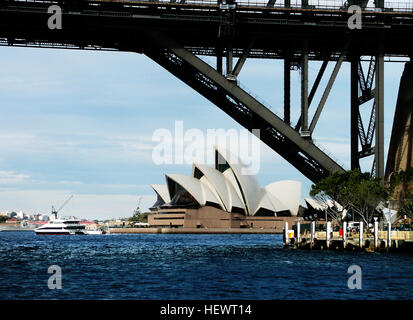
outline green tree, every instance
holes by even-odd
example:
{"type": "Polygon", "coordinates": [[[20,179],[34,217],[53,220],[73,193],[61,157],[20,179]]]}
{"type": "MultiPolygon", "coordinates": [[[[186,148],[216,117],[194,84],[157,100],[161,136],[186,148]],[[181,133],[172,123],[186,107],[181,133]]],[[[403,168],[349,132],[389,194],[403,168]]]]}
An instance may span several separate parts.
{"type": "Polygon", "coordinates": [[[361,219],[367,224],[372,221],[373,216],[377,213],[376,207],[387,199],[389,195],[389,189],[382,184],[380,180],[372,177],[367,173],[361,173],[358,169],[341,172],[336,172],[318,182],[312,186],[310,193],[311,196],[327,204],[332,203],[341,205],[328,206],[330,209],[326,211],[330,218],[341,222],[344,212],[349,211],[358,214],[361,219]]]}
{"type": "Polygon", "coordinates": [[[398,214],[399,216],[403,216],[406,215],[412,219],[413,219],[413,201],[411,201],[407,203],[399,210],[398,214]]]}
{"type": "Polygon", "coordinates": [[[128,220],[131,222],[142,222],[146,223],[148,220],[147,216],[151,213],[150,212],[146,212],[142,213],[140,210],[139,205],[134,211],[132,217],[131,216],[128,220]]]}

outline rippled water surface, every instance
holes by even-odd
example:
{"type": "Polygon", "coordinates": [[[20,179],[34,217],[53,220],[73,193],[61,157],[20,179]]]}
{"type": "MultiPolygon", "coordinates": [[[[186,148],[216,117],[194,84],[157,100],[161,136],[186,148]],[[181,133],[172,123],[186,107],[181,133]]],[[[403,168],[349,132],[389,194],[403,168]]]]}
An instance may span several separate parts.
{"type": "Polygon", "coordinates": [[[350,253],[286,250],[282,248],[282,235],[169,235],[153,234],[66,236],[38,236],[31,232],[0,232],[0,299],[287,299],[413,299],[413,254],[350,253]],[[362,270],[362,290],[350,290],[347,286],[349,265],[358,264],[362,270]],[[50,275],[47,271],[50,265],[59,265],[62,270],[62,290],[50,290],[47,285],[50,275]]]}

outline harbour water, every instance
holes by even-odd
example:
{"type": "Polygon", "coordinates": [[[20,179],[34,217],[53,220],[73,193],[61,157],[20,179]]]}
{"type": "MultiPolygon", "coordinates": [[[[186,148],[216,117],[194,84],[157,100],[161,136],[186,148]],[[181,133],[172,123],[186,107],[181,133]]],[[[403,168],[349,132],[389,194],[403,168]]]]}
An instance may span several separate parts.
{"type": "Polygon", "coordinates": [[[283,250],[282,236],[273,234],[235,235],[139,234],[71,236],[37,236],[32,232],[0,232],[0,299],[193,299],[197,300],[226,299],[413,299],[413,255],[398,253],[389,254],[385,253],[315,251],[283,250]],[[62,269],[62,288],[53,290],[48,288],[48,267],[56,264],[62,269]],[[347,271],[351,265],[359,265],[362,271],[362,289],[349,289],[347,283],[350,276],[347,271]]]}

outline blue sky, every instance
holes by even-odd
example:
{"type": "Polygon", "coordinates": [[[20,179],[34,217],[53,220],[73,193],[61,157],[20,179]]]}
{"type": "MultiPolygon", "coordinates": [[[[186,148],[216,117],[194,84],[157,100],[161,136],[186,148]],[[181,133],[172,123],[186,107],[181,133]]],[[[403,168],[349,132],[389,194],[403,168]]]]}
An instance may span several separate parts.
{"type": "MultiPolygon", "coordinates": [[[[22,210],[28,213],[40,212],[49,213],[52,205],[59,206],[70,194],[75,196],[61,213],[85,218],[106,218],[130,216],[142,196],[141,208],[146,209],[156,201],[149,184],[164,183],[164,173],[191,174],[191,165],[155,165],[152,160],[152,151],[157,142],[152,142],[152,134],[159,128],[169,129],[173,134],[176,120],[183,121],[184,129],[197,128],[204,132],[208,129],[243,129],[237,123],[215,106],[145,56],[131,53],[79,51],[1,47],[2,75],[0,79],[1,110],[0,125],[0,210],[22,210]]],[[[314,139],[348,169],[350,158],[349,65],[344,63],[329,97],[314,133],[314,139]]],[[[240,82],[281,115],[283,108],[283,65],[281,61],[249,59],[239,76],[240,82]]],[[[265,145],[261,143],[260,171],[257,176],[262,186],[277,180],[294,179],[303,181],[303,197],[307,195],[312,183],[265,145]]],[[[387,151],[400,77],[404,67],[402,63],[386,63],[385,68],[385,142],[387,151]]],[[[292,72],[292,120],[297,121],[300,104],[299,72],[292,72]]],[[[309,67],[311,85],[320,64],[313,61],[309,67]]],[[[314,99],[312,112],[321,97],[321,90],[314,99]]],[[[325,87],[328,78],[326,75],[320,87],[325,87]]],[[[327,70],[328,77],[333,67],[332,63],[327,70]]]]}

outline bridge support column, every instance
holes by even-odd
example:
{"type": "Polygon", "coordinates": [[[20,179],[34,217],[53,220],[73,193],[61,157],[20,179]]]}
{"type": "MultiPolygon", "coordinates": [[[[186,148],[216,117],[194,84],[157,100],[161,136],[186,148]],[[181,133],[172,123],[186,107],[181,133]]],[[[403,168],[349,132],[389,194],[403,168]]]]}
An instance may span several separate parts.
{"type": "Polygon", "coordinates": [[[233,69],[233,54],[232,41],[229,41],[228,44],[226,62],[226,69],[227,79],[232,80],[234,80],[233,69]]]}
{"type": "Polygon", "coordinates": [[[359,57],[353,57],[351,61],[351,81],[350,85],[351,95],[351,153],[351,169],[360,169],[359,158],[358,154],[359,144],[359,129],[358,125],[359,109],[359,80],[358,69],[359,57]]]}
{"type": "Polygon", "coordinates": [[[290,104],[290,100],[291,92],[290,94],[291,82],[291,62],[289,58],[285,58],[284,61],[284,122],[288,123],[289,125],[291,121],[290,116],[290,108],[291,108],[290,104]]]}
{"type": "Polygon", "coordinates": [[[304,136],[308,134],[308,52],[307,47],[306,45],[302,53],[301,70],[301,122],[302,120],[301,127],[301,135],[304,136]]]}
{"type": "Polygon", "coordinates": [[[376,169],[376,177],[382,180],[384,179],[384,59],[383,48],[380,49],[379,53],[376,58],[376,78],[375,101],[376,127],[375,155],[376,169]]]}

